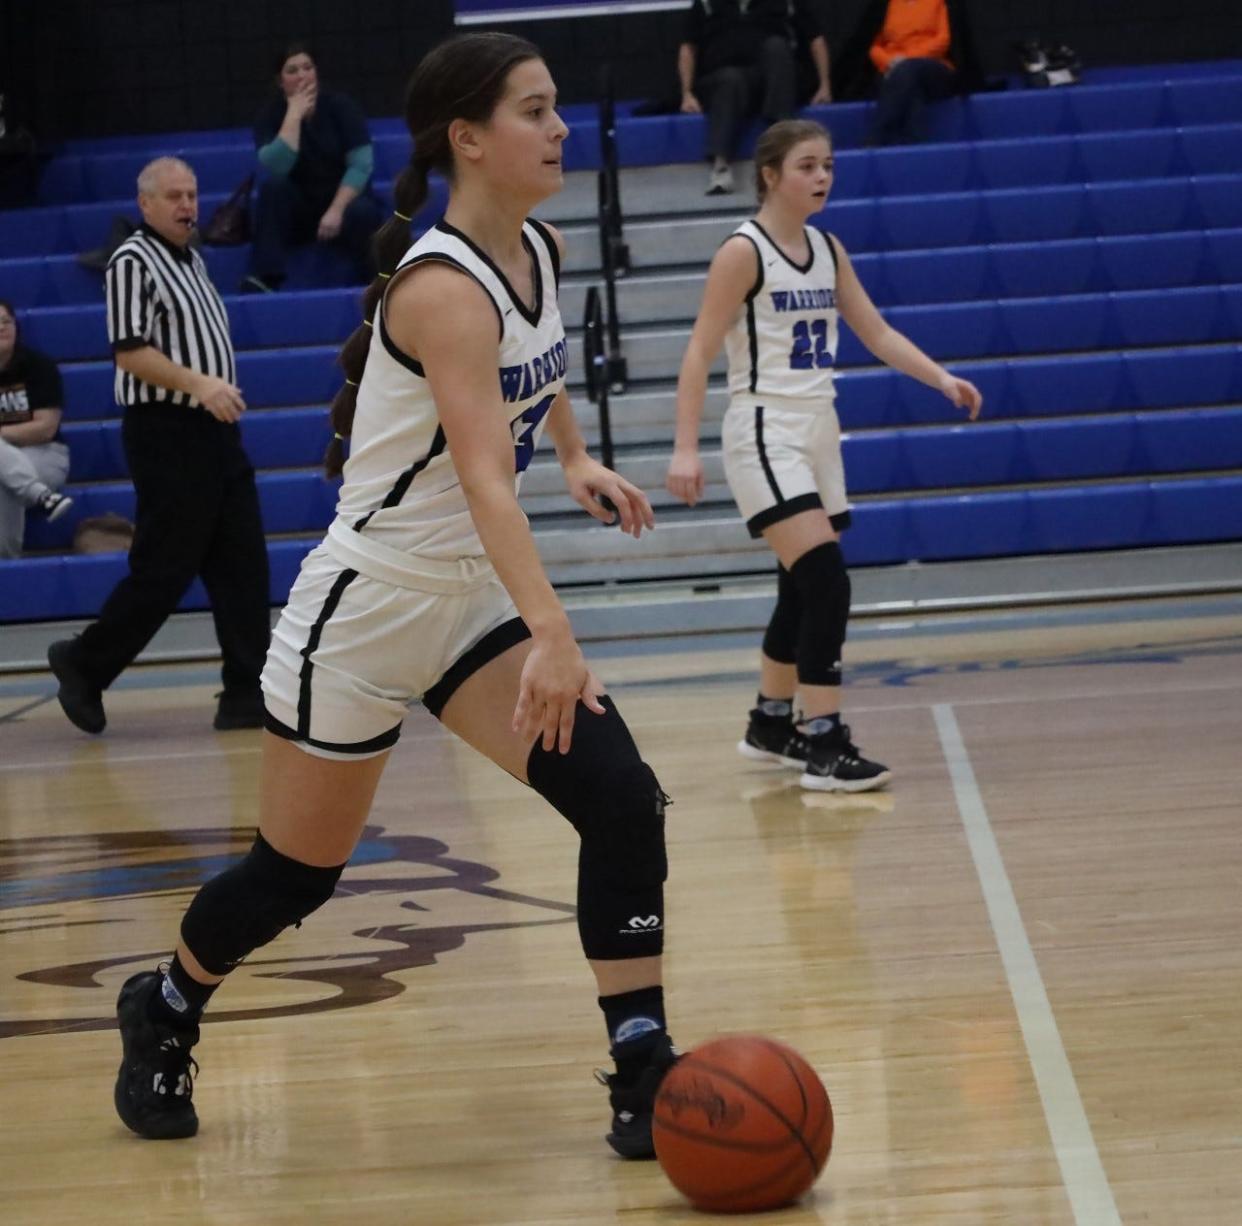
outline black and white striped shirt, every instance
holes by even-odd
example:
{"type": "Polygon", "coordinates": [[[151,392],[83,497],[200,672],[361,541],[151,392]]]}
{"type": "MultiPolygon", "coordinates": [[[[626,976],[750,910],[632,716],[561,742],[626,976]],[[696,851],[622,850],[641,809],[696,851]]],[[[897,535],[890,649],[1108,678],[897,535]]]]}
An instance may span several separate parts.
{"type": "MultiPolygon", "coordinates": [[[[114,351],[153,346],[179,366],[237,383],[236,368],[226,309],[197,250],[178,247],[144,223],[113,254],[106,270],[108,335],[114,351]]],[[[115,396],[120,406],[161,402],[187,406],[193,403],[189,394],[147,383],[116,367],[115,396]]]]}

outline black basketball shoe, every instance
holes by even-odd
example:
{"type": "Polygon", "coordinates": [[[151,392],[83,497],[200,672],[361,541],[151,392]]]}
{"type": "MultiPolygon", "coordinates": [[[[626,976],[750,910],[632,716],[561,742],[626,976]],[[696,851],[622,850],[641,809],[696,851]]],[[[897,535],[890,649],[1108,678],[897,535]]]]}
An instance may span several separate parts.
{"type": "Polygon", "coordinates": [[[891,780],[892,773],[886,766],[865,759],[851,741],[849,726],[839,724],[828,732],[806,737],[808,752],[805,769],[799,783],[805,789],[831,791],[860,792],[881,788],[891,780]]]}
{"type": "Polygon", "coordinates": [[[148,1139],[170,1139],[191,1137],[198,1131],[198,1118],[192,1102],[192,1078],[199,1068],[189,1052],[200,1036],[198,1026],[174,1027],[154,1022],[148,1013],[152,995],[160,990],[162,976],[157,972],[141,972],[126,980],[118,996],[117,1012],[124,1053],[115,1085],[114,1102],[120,1118],[134,1132],[148,1139]]]}
{"type": "Polygon", "coordinates": [[[758,708],[752,708],[744,737],[737,745],[738,753],[752,761],[799,768],[804,767],[807,760],[807,740],[797,727],[792,716],[769,716],[758,708]]]}
{"type": "Polygon", "coordinates": [[[633,1081],[622,1082],[619,1075],[596,1071],[597,1080],[608,1088],[613,1115],[610,1132],[605,1136],[608,1143],[621,1157],[629,1159],[649,1159],[655,1156],[652,1134],[652,1118],[656,1093],[664,1076],[679,1057],[667,1033],[660,1031],[652,1043],[647,1062],[633,1081]]]}

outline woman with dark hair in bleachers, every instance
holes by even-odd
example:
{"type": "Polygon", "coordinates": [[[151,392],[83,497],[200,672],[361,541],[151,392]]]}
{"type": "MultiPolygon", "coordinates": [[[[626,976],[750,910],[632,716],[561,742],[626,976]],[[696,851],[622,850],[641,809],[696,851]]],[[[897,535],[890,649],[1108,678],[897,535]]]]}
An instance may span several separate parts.
{"type": "Polygon", "coordinates": [[[262,293],[278,288],[285,278],[288,248],[314,241],[339,243],[353,256],[359,281],[369,280],[373,274],[369,252],[370,238],[382,220],[382,209],[369,191],[375,158],[365,115],[357,103],[342,93],[320,88],[316,63],[306,43],[298,41],[285,46],[276,63],[276,95],[265,104],[254,127],[259,162],[266,173],[259,186],[250,270],[241,288],[262,293]]]}
{"type": "Polygon", "coordinates": [[[571,495],[593,516],[637,536],[654,521],[642,492],[589,456],[565,388],[567,349],[556,293],[564,247],[561,236],[527,214],[561,188],[564,124],[555,110],[556,88],[535,46],[509,35],[480,33],[451,39],[426,55],[411,80],[405,112],[416,152],[396,183],[397,212],[376,237],[381,271],[364,299],[364,320],[341,352],[346,381],[332,409],[337,442],[328,467],[339,472],[341,435],[353,439],[335,517],[324,541],[306,557],[276,629],[263,676],[266,711],[258,837],[246,858],[206,884],[188,907],[171,968],[130,977],[117,1002],[125,1053],[114,1100],[125,1124],[146,1137],[189,1136],[198,1128],[189,1090],[199,1018],[211,994],[238,962],[328,901],[354,850],[410,702],[419,698],[445,726],[547,800],[579,833],[578,922],[581,945],[593,971],[616,1070],[607,1080],[613,1117],[608,1142],[623,1157],[652,1157],[651,1118],[656,1087],[675,1057],[665,1025],[662,983],[665,796],[620,715],[589,668],[538,554],[516,487],[546,422],[571,495]],[[409,220],[425,200],[433,170],[451,183],[445,218],[410,248],[409,220]]]}
{"type": "Polygon", "coordinates": [[[54,520],[69,510],[73,500],[59,492],[68,478],[69,451],[59,434],[63,383],[53,360],[19,343],[19,327],[13,306],[0,300],[0,559],[21,556],[26,510],[33,509],[54,520]]]}
{"type": "Polygon", "coordinates": [[[761,645],[759,693],[738,751],[748,759],[799,767],[805,789],[854,792],[882,787],[892,776],[886,767],[861,757],[841,719],[841,656],[850,609],[851,587],[839,541],[850,520],[833,383],[839,313],[878,360],[938,390],[975,420],[983,402],[977,387],[947,371],[886,323],[866,294],[839,240],[806,223],[823,209],[834,178],[830,134],[814,121],[794,120],[776,124],[761,136],[755,155],[758,213],[724,242],[711,263],[700,310],[683,359],[678,385],[676,439],[666,484],[670,492],[692,506],[702,497],[704,482],[698,439],[709,370],[723,342],[727,349],[730,402],[722,427],[725,475],[752,537],[762,536],[779,560],[777,602],[761,645]],[[794,695],[801,696],[802,720],[794,722],[794,695]]]}

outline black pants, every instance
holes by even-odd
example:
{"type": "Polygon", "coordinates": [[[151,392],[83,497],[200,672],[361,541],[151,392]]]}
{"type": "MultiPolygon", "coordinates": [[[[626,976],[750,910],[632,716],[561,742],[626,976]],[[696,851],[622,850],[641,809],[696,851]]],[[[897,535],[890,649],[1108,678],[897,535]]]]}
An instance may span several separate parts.
{"type": "Polygon", "coordinates": [[[915,144],[925,138],[924,113],[927,102],[948,98],[954,92],[955,72],[941,61],[929,58],[909,58],[900,62],[881,80],[870,140],[873,145],[915,144]]]}
{"type": "Polygon", "coordinates": [[[158,405],[128,407],[123,424],[123,442],[137,497],[135,534],[129,557],[130,572],[109,595],[97,619],[82,634],[75,645],[75,662],[93,683],[104,689],[130,664],[174,610],[195,576],[201,576],[210,598],[217,637],[223,654],[222,678],[226,691],[257,690],[270,633],[268,563],[253,469],[241,445],[238,426],[219,423],[201,408],[158,405]]]}
{"type": "Polygon", "coordinates": [[[758,61],[752,66],[718,68],[695,81],[695,92],[705,110],[708,128],[706,155],[710,158],[732,158],[746,123],[757,113],[768,123],[792,116],[796,107],[797,73],[793,47],[785,38],[775,36],[767,38],[760,47],[758,61]]]}
{"type": "MultiPolygon", "coordinates": [[[[250,271],[271,284],[277,284],[285,278],[288,248],[316,241],[318,225],[334,194],[313,198],[305,194],[287,178],[272,177],[261,182],[258,192],[250,271]]],[[[355,262],[359,281],[370,281],[375,272],[370,252],[370,239],[383,220],[381,205],[364,192],[352,200],[345,210],[339,234],[335,241],[347,251],[355,262]]]]}

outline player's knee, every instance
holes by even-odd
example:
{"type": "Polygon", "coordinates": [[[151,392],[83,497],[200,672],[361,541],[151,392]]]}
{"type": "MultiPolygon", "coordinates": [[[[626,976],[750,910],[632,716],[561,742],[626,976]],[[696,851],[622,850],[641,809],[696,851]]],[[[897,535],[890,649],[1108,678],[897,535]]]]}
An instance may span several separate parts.
{"type": "Polygon", "coordinates": [[[762,648],[765,655],[776,663],[791,664],[796,662],[797,643],[802,613],[801,600],[791,574],[782,566],[778,567],[777,601],[764,634],[762,648]]]}
{"type": "Polygon", "coordinates": [[[839,543],[833,540],[814,547],[798,558],[790,569],[791,577],[797,588],[803,607],[797,654],[799,682],[813,685],[836,686],[841,684],[841,657],[850,610],[852,586],[839,543]]]}
{"type": "Polygon", "coordinates": [[[601,700],[607,711],[603,716],[581,710],[576,717],[570,751],[566,754],[544,751],[538,744],[532,749],[528,765],[529,783],[573,825],[582,839],[584,864],[608,879],[613,889],[644,890],[663,883],[668,873],[663,829],[666,798],[653,771],[642,759],[624,723],[607,697],[601,700]]]}
{"type": "Polygon", "coordinates": [[[304,864],[277,851],[260,834],[244,859],[202,886],[182,921],[181,938],[205,970],[214,975],[225,975],[251,952],[271,941],[283,930],[302,921],[330,899],[345,865],[321,867],[304,864]]]}

